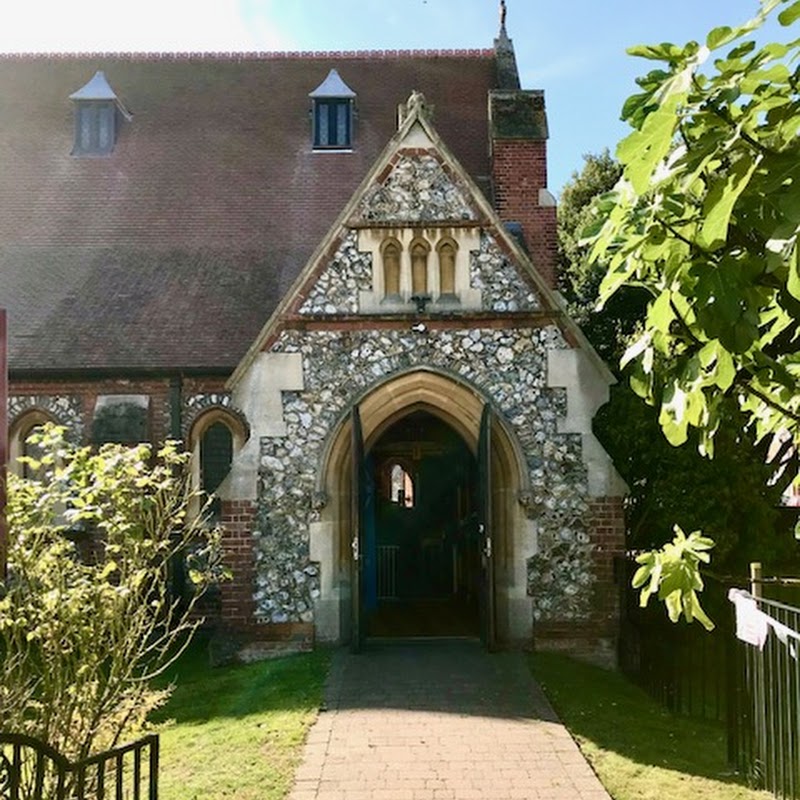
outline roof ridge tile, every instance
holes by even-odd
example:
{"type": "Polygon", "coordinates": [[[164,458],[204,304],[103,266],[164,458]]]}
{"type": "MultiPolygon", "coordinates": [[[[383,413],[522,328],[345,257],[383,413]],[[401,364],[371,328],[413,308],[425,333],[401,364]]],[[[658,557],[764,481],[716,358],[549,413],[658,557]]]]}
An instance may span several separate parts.
{"type": "Polygon", "coordinates": [[[348,50],[326,51],[168,51],[158,52],[136,51],[92,51],[70,52],[0,52],[0,61],[44,59],[75,60],[91,58],[118,58],[149,61],[199,59],[213,61],[236,60],[278,60],[321,59],[348,60],[357,59],[453,57],[462,58],[494,58],[496,52],[491,48],[469,48],[465,49],[408,49],[348,50]]]}

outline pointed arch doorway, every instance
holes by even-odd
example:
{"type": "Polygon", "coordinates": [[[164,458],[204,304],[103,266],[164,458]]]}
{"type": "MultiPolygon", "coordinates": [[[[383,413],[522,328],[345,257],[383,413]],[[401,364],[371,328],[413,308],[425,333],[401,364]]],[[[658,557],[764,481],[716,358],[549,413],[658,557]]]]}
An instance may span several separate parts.
{"type": "Polygon", "coordinates": [[[322,641],[350,642],[356,651],[369,636],[480,636],[485,645],[527,640],[531,633],[530,602],[526,595],[526,555],[530,549],[531,526],[518,499],[526,491],[527,467],[520,445],[503,419],[491,410],[491,403],[471,386],[452,376],[419,368],[392,377],[374,386],[344,415],[328,441],[320,466],[316,491],[323,500],[318,521],[311,526],[311,554],[321,567],[320,595],[314,606],[316,636],[322,641]],[[414,615],[413,600],[462,600],[462,604],[439,602],[454,613],[449,624],[444,610],[439,619],[422,622],[422,614],[414,615]],[[395,551],[396,565],[390,551],[377,548],[399,546],[407,533],[408,554],[395,551]],[[441,499],[438,507],[416,507],[432,497],[441,499]],[[480,577],[476,579],[475,560],[480,564],[480,577]]]}
{"type": "Polygon", "coordinates": [[[366,637],[422,637],[479,636],[480,630],[481,551],[478,466],[475,456],[461,436],[448,424],[427,410],[414,410],[387,428],[364,456],[365,491],[362,496],[361,588],[360,609],[366,637]]]}

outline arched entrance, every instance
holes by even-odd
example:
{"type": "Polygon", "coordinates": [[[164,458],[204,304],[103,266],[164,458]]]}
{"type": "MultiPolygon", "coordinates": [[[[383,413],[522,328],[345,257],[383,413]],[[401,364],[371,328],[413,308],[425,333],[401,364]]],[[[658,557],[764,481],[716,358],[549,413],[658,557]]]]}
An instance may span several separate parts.
{"type": "Polygon", "coordinates": [[[425,410],[416,410],[394,422],[365,453],[368,484],[363,522],[362,599],[366,637],[413,637],[478,636],[481,569],[481,548],[478,516],[478,470],[475,456],[460,435],[444,421],[425,410]]]}
{"type": "MultiPolygon", "coordinates": [[[[495,631],[499,642],[525,641],[531,636],[531,605],[526,593],[526,560],[535,550],[535,523],[528,519],[518,499],[527,492],[527,466],[518,442],[500,416],[490,412],[491,404],[472,387],[456,378],[428,370],[413,370],[377,384],[351,407],[329,439],[321,462],[315,494],[320,503],[318,520],[310,525],[311,558],[320,564],[320,595],[314,607],[315,633],[321,640],[356,643],[372,635],[474,635],[476,579],[473,570],[476,546],[457,539],[452,526],[472,526],[470,536],[477,530],[481,574],[477,606],[478,627],[483,641],[491,647],[495,631]],[[462,491],[460,512],[457,499],[447,501],[443,539],[418,531],[409,538],[420,559],[424,553],[442,566],[449,547],[449,564],[405,584],[400,564],[396,570],[396,615],[370,615],[371,610],[390,610],[389,596],[378,599],[378,568],[388,569],[389,551],[383,551],[379,565],[376,492],[392,482],[391,472],[381,477],[379,463],[401,467],[411,482],[415,480],[414,459],[404,460],[413,449],[414,435],[420,440],[419,456],[431,448],[442,448],[443,472],[461,462],[468,467],[449,483],[443,479],[442,491],[451,497],[462,491]],[[455,609],[460,616],[435,622],[426,629],[414,619],[411,597],[428,591],[430,599],[445,600],[447,587],[452,595],[474,598],[455,609]],[[457,549],[453,567],[453,544],[457,549]],[[371,558],[374,566],[364,567],[371,558]]],[[[392,546],[392,515],[403,517],[399,508],[382,511],[389,526],[383,546],[392,546]]],[[[401,488],[407,497],[407,478],[394,471],[394,499],[401,488]]],[[[425,511],[422,525],[441,524],[434,511],[425,511]]],[[[388,576],[382,577],[381,594],[389,594],[388,576]]],[[[416,478],[416,487],[425,492],[424,479],[416,478]]],[[[417,515],[409,514],[404,519],[410,524],[417,515]]],[[[389,502],[387,487],[383,497],[389,502]]]]}

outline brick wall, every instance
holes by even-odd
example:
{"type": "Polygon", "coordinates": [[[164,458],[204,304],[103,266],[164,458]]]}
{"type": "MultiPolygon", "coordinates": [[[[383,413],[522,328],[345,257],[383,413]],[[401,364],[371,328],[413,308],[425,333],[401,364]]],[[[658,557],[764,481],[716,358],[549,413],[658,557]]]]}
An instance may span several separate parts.
{"type": "Polygon", "coordinates": [[[589,501],[590,510],[589,533],[594,546],[595,574],[596,579],[593,618],[593,622],[604,630],[615,635],[618,627],[620,611],[619,606],[619,587],[615,579],[614,564],[615,559],[624,555],[625,549],[625,523],[622,496],[593,498],[589,501]]]}
{"type": "Polygon", "coordinates": [[[539,190],[547,187],[547,157],[545,140],[498,139],[492,142],[492,176],[495,208],[504,222],[514,221],[521,223],[525,240],[533,262],[540,274],[551,287],[556,287],[556,206],[539,206],[539,190]]]}
{"type": "Polygon", "coordinates": [[[620,617],[620,587],[616,579],[614,565],[615,559],[625,553],[625,528],[623,497],[601,497],[591,499],[588,525],[590,538],[594,546],[594,568],[595,582],[589,618],[581,622],[536,623],[534,630],[535,647],[545,650],[560,650],[607,665],[616,664],[616,647],[620,617]]]}
{"type": "MultiPolygon", "coordinates": [[[[148,429],[150,441],[157,444],[173,435],[170,429],[171,407],[171,383],[169,377],[145,379],[120,379],[44,381],[40,380],[11,380],[9,387],[9,395],[50,396],[78,396],[81,401],[83,430],[87,441],[91,438],[92,426],[97,398],[102,395],[126,394],[147,395],[150,399],[148,411],[148,429]]],[[[192,377],[183,380],[181,390],[184,396],[196,393],[221,392],[224,388],[224,379],[213,377],[192,377]]]]}
{"type": "Polygon", "coordinates": [[[222,540],[223,556],[225,566],[232,574],[232,579],[222,584],[220,595],[222,621],[226,628],[241,631],[248,629],[253,623],[255,608],[253,597],[254,587],[254,555],[252,533],[256,510],[254,501],[222,500],[221,523],[224,529],[222,540]]]}

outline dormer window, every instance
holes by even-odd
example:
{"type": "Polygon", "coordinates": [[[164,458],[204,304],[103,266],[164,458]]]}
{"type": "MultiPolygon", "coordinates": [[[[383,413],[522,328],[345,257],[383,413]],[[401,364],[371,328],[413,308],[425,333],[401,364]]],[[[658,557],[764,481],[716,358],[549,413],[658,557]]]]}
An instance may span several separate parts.
{"type": "Polygon", "coordinates": [[[123,107],[102,71],[98,71],[87,84],[70,96],[74,104],[75,130],[75,138],[72,154],[78,156],[101,156],[111,154],[116,143],[119,117],[130,119],[130,115],[123,107]]]}
{"type": "Polygon", "coordinates": [[[348,150],[352,149],[353,131],[353,113],[356,94],[346,85],[335,69],[331,69],[324,81],[309,95],[312,99],[313,145],[314,150],[348,150]]]}

